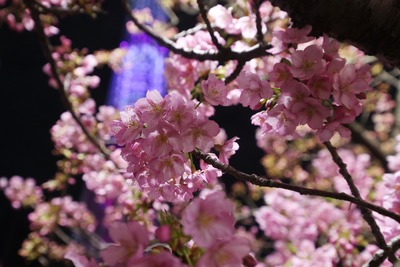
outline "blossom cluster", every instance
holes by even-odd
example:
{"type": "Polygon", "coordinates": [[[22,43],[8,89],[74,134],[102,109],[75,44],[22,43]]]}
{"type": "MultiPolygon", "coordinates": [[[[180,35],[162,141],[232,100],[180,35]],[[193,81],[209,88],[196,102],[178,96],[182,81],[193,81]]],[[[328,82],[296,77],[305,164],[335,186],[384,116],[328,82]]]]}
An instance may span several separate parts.
{"type": "Polygon", "coordinates": [[[50,203],[44,202],[37,205],[32,213],[30,213],[28,217],[32,223],[31,224],[31,229],[38,229],[43,236],[53,231],[56,226],[71,227],[77,227],[94,232],[96,225],[96,221],[93,215],[87,209],[85,204],[74,201],[68,195],[67,197],[57,198],[53,198],[50,203]]]}
{"type": "MultiPolygon", "coordinates": [[[[121,155],[128,163],[127,171],[133,174],[133,178],[146,193],[154,199],[161,197],[169,201],[189,200],[193,197],[192,193],[203,188],[205,184],[214,182],[216,177],[222,175],[216,169],[206,164],[202,164],[199,171],[194,170],[194,163],[187,155],[197,148],[208,153],[215,143],[214,139],[220,131],[218,124],[199,112],[195,107],[195,103],[176,93],[169,94],[163,98],[157,91],[148,91],[146,97],[138,100],[134,106],[127,106],[121,114],[121,120],[114,123],[112,127],[115,134],[117,144],[122,146],[121,155]]],[[[222,150],[221,157],[227,158],[233,154],[234,148],[228,141],[227,144],[231,149],[222,150]]]]}
{"type": "MultiPolygon", "coordinates": [[[[119,266],[172,266],[181,267],[190,265],[198,267],[213,266],[241,266],[243,259],[250,253],[250,245],[247,239],[234,235],[234,228],[235,220],[233,216],[233,203],[225,197],[223,192],[215,190],[202,198],[197,198],[184,209],[182,217],[182,223],[183,231],[175,229],[173,224],[164,224],[157,229],[154,235],[142,224],[136,221],[125,222],[115,221],[109,226],[109,235],[114,243],[107,244],[100,254],[102,261],[110,267],[119,266]],[[186,250],[186,257],[183,262],[171,253],[171,249],[176,241],[172,238],[174,234],[181,235],[180,239],[193,238],[193,240],[182,245],[176,253],[186,250]],[[166,248],[162,252],[155,253],[157,247],[166,248]]],[[[65,256],[77,266],[99,266],[97,262],[92,259],[90,260],[71,249],[65,256]]]]}
{"type": "MultiPolygon", "coordinates": [[[[312,31],[310,26],[300,29],[291,28],[280,29],[270,25],[268,20],[284,16],[271,6],[269,2],[264,2],[260,7],[261,19],[261,34],[270,35],[272,47],[266,52],[265,57],[247,62],[233,84],[226,85],[223,79],[233,73],[238,64],[232,61],[221,64],[215,61],[196,61],[174,54],[167,61],[166,73],[170,78],[170,88],[176,90],[185,95],[191,90],[196,96],[196,81],[203,79],[201,83],[201,95],[207,104],[227,106],[239,103],[254,110],[263,109],[253,116],[252,122],[261,128],[263,133],[268,134],[274,133],[284,137],[297,137],[297,126],[306,125],[315,132],[322,142],[328,141],[336,132],[346,138],[350,137],[350,131],[342,125],[353,122],[362,110],[362,101],[369,90],[371,79],[368,65],[347,63],[339,54],[340,46],[338,42],[326,36],[317,39],[307,35],[312,31]]],[[[250,48],[257,33],[254,13],[250,5],[246,7],[249,12],[249,16],[241,16],[237,18],[233,11],[217,4],[209,10],[208,17],[215,27],[213,34],[220,46],[226,46],[227,40],[221,37],[226,34],[236,36],[242,34],[241,38],[231,39],[229,49],[240,52],[250,48]]],[[[180,37],[177,41],[177,46],[191,49],[195,51],[218,51],[217,47],[207,31],[204,30],[180,37]]]]}
{"type": "MultiPolygon", "coordinates": [[[[4,8],[0,9],[0,22],[5,21],[10,28],[16,31],[20,32],[24,30],[31,31],[35,28],[35,23],[31,15],[31,11],[22,0],[14,0],[10,1],[4,0],[0,0],[0,7],[5,6],[4,8]],[[11,4],[7,3],[11,1],[11,4]]],[[[63,9],[67,15],[69,11],[76,12],[87,13],[93,15],[100,11],[103,0],[40,0],[32,5],[38,5],[38,7],[46,9],[57,8],[63,9]]],[[[48,36],[59,34],[59,30],[57,26],[58,22],[58,18],[49,12],[45,12],[45,14],[41,14],[47,18],[44,21],[44,33],[48,36]]]]}
{"type": "Polygon", "coordinates": [[[35,179],[31,178],[24,179],[19,176],[14,176],[7,180],[5,177],[0,178],[0,187],[4,192],[5,196],[9,199],[14,209],[18,209],[22,207],[28,207],[33,206],[37,203],[41,202],[43,197],[42,191],[40,187],[36,185],[35,179]]]}
{"type": "MultiPolygon", "coordinates": [[[[57,66],[61,71],[60,79],[66,88],[65,89],[72,98],[77,98],[87,96],[87,88],[95,88],[99,85],[100,79],[97,75],[90,76],[89,73],[93,73],[94,68],[99,64],[95,56],[91,54],[85,55],[88,51],[73,51],[71,47],[71,40],[61,35],[60,40],[61,44],[54,49],[56,50],[52,53],[52,57],[58,62],[57,66]]],[[[53,76],[50,64],[48,62],[43,68],[44,72],[51,77],[49,81],[49,85],[55,88],[60,87],[53,76]]]]}
{"type": "Polygon", "coordinates": [[[301,30],[289,29],[285,32],[277,31],[275,35],[288,49],[289,45],[299,48],[292,52],[282,62],[274,65],[273,69],[269,74],[269,79],[273,83],[273,87],[278,89],[279,93],[272,103],[267,101],[267,110],[257,113],[253,118],[253,122],[260,126],[264,133],[274,132],[283,135],[293,135],[298,125],[306,124],[315,131],[321,141],[329,141],[336,131],[343,137],[349,137],[350,132],[342,125],[352,122],[361,112],[361,101],[364,97],[366,92],[372,88],[369,87],[370,77],[367,65],[359,67],[349,64],[345,64],[345,60],[339,57],[336,42],[325,36],[315,41],[320,43],[308,43],[305,48],[300,49],[301,45],[311,40],[306,35],[311,29],[309,27],[301,30]]]}
{"type": "MultiPolygon", "coordinates": [[[[369,85],[370,77],[367,66],[357,67],[346,63],[344,59],[339,57],[336,44],[327,37],[312,41],[307,35],[311,28],[301,29],[303,30],[291,29],[274,32],[274,37],[286,45],[279,55],[283,59],[274,65],[272,70],[268,74],[268,80],[263,80],[255,73],[243,70],[236,80],[238,84],[239,94],[238,102],[253,109],[260,109],[264,103],[265,109],[252,116],[252,123],[259,126],[264,134],[277,134],[284,137],[289,136],[297,137],[296,130],[299,125],[306,125],[316,132],[321,141],[329,141],[336,131],[343,137],[350,137],[350,131],[342,125],[350,123],[362,112],[362,100],[365,96],[365,93],[371,89],[369,85]],[[293,46],[299,48],[295,50],[288,48],[293,46]]],[[[216,80],[215,75],[209,75],[208,79],[202,83],[202,87],[205,100],[212,105],[230,105],[228,94],[232,91],[221,81],[216,80]]]]}

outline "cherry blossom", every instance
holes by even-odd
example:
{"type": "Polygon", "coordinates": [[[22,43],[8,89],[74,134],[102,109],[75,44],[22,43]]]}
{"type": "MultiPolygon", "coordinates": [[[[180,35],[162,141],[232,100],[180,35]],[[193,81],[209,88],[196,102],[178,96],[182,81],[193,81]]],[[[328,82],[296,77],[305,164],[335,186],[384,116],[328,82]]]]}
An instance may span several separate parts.
{"type": "Polygon", "coordinates": [[[250,108],[255,109],[260,106],[260,101],[263,99],[269,99],[273,94],[269,82],[265,81],[261,81],[258,75],[248,72],[241,72],[237,79],[236,79],[240,86],[242,90],[239,101],[244,107],[250,106],[250,108]]]}
{"type": "Polygon", "coordinates": [[[231,201],[225,198],[224,194],[221,192],[215,192],[203,199],[195,198],[185,210],[182,218],[182,222],[185,233],[191,235],[196,243],[204,247],[209,247],[217,240],[229,238],[233,235],[234,230],[233,205],[231,201]]]}
{"type": "Polygon", "coordinates": [[[208,103],[212,105],[216,105],[229,106],[230,102],[228,98],[227,97],[229,91],[227,85],[226,87],[223,81],[219,80],[212,74],[210,74],[207,80],[203,80],[201,84],[203,92],[203,95],[205,99],[208,103]]]}
{"type": "Polygon", "coordinates": [[[302,51],[295,51],[292,55],[292,62],[293,66],[290,69],[294,77],[301,79],[307,80],[311,78],[315,75],[319,73],[323,68],[323,60],[322,62],[323,50],[319,46],[315,45],[311,45],[306,48],[302,51]]]}
{"type": "Polygon", "coordinates": [[[65,259],[68,259],[72,261],[75,267],[96,267],[100,266],[93,260],[95,259],[90,259],[90,261],[84,256],[78,254],[72,251],[68,251],[65,256],[65,259]]]}
{"type": "Polygon", "coordinates": [[[171,253],[167,252],[161,252],[159,253],[145,256],[140,259],[133,262],[134,266],[141,267],[162,267],[166,266],[175,267],[183,267],[188,266],[180,262],[180,260],[172,255],[171,253]]]}
{"type": "Polygon", "coordinates": [[[101,252],[101,257],[108,265],[113,266],[128,266],[132,261],[142,257],[144,251],[148,244],[149,240],[147,229],[138,222],[133,221],[128,223],[120,222],[115,222],[110,226],[109,230],[109,234],[112,239],[117,244],[111,244],[101,252]]]}
{"type": "Polygon", "coordinates": [[[199,267],[208,267],[241,266],[244,258],[250,251],[250,248],[248,240],[238,237],[233,237],[230,239],[220,240],[216,242],[210,247],[209,247],[204,255],[203,254],[196,266],[199,267]]]}

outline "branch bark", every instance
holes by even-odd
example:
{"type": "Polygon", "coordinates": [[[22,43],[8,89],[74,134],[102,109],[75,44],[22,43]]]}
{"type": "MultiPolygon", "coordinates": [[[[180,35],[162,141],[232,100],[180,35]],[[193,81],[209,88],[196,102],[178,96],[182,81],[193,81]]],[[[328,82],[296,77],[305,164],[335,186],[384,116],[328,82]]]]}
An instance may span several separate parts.
{"type": "Polygon", "coordinates": [[[400,40],[400,2],[397,0],[289,0],[270,0],[272,4],[279,7],[287,12],[292,19],[294,26],[299,27],[310,25],[313,27],[311,34],[315,36],[319,36],[325,33],[343,42],[346,42],[356,46],[368,54],[374,55],[392,65],[400,66],[400,48],[398,44],[400,40]]]}
{"type": "Polygon", "coordinates": [[[52,55],[52,46],[44,31],[44,27],[41,20],[39,11],[36,6],[36,2],[33,0],[25,0],[24,2],[30,10],[32,17],[35,23],[35,29],[40,43],[42,47],[44,55],[46,59],[49,63],[51,72],[53,76],[56,81],[57,87],[61,101],[63,105],[71,114],[76,123],[77,123],[90,142],[102,153],[107,160],[110,160],[110,153],[106,147],[100,143],[98,141],[97,137],[90,133],[78,116],[68,98],[68,96],[63,82],[62,82],[57,69],[57,65],[52,55]]]}
{"type": "Polygon", "coordinates": [[[242,172],[229,165],[224,164],[217,160],[213,158],[209,155],[197,149],[191,153],[195,156],[200,159],[225,173],[230,175],[236,178],[241,181],[264,187],[277,188],[285,189],[291,191],[296,192],[302,195],[318,196],[330,198],[340,200],[347,201],[356,205],[359,207],[363,207],[372,211],[374,211],[382,215],[393,219],[398,222],[400,222],[400,215],[399,215],[379,206],[373,204],[344,193],[338,193],[315,189],[308,188],[280,182],[276,180],[269,178],[264,177],[254,174],[250,174],[242,172]]]}
{"type": "MultiPolygon", "coordinates": [[[[361,206],[357,206],[360,210],[365,221],[367,222],[371,229],[371,231],[375,238],[379,247],[385,251],[388,257],[390,262],[395,263],[397,259],[392,250],[391,251],[386,243],[383,235],[372,214],[371,210],[361,206]]],[[[332,157],[334,162],[336,163],[339,168],[340,173],[346,181],[348,185],[353,196],[358,199],[363,200],[356,185],[355,184],[351,175],[347,170],[347,166],[337,152],[336,148],[329,142],[324,142],[325,147],[326,146],[332,157]]]]}
{"type": "MultiPolygon", "coordinates": [[[[379,267],[384,262],[388,255],[384,250],[378,250],[370,261],[363,265],[363,267],[379,267]]],[[[388,244],[390,251],[393,253],[400,249],[400,236],[396,236],[398,237],[393,238],[388,244]]],[[[397,264],[393,266],[398,266],[397,264]]]]}
{"type": "MultiPolygon", "coordinates": [[[[128,0],[122,0],[123,6],[128,17],[135,25],[139,29],[151,37],[156,42],[160,45],[168,49],[174,53],[190,59],[194,59],[200,61],[211,60],[215,60],[221,62],[226,62],[232,60],[244,61],[248,61],[254,58],[270,55],[267,51],[272,46],[267,44],[263,45],[258,44],[251,47],[241,52],[237,52],[227,48],[222,50],[216,49],[213,51],[205,51],[196,49],[194,50],[178,47],[175,42],[169,39],[162,36],[149,27],[140,23],[137,19],[132,13],[132,8],[128,0]]],[[[205,26],[210,30],[209,27],[205,26]]]]}

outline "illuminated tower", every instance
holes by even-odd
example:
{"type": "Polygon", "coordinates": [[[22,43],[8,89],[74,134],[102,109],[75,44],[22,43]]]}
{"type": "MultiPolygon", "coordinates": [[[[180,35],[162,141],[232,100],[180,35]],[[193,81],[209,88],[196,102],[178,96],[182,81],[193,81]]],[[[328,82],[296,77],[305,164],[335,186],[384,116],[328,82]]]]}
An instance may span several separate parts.
{"type": "MultiPolygon", "coordinates": [[[[109,91],[107,100],[107,104],[111,105],[121,110],[127,105],[131,105],[139,98],[144,97],[147,91],[157,89],[163,96],[166,92],[166,83],[163,75],[164,69],[164,60],[169,50],[157,45],[149,36],[144,33],[131,34],[127,33],[125,40],[121,42],[121,47],[127,49],[127,54],[123,61],[123,69],[118,73],[114,74],[109,91]]],[[[167,20],[167,16],[157,0],[131,0],[131,6],[135,9],[149,8],[154,19],[164,22],[167,20]]]]}

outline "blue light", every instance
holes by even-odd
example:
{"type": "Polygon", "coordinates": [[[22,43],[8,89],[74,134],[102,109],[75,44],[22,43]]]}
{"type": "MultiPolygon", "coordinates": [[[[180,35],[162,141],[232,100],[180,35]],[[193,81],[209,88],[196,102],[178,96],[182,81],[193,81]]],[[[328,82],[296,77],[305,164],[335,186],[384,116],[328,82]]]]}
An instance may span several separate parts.
{"type": "MultiPolygon", "coordinates": [[[[162,95],[166,95],[166,83],[164,77],[164,60],[168,53],[168,50],[159,46],[149,37],[143,33],[137,34],[129,34],[121,43],[121,47],[127,49],[127,54],[123,61],[122,70],[118,73],[114,73],[108,95],[107,103],[121,110],[127,105],[133,105],[136,100],[144,96],[148,90],[158,90],[162,95]]],[[[161,21],[166,21],[166,16],[163,9],[157,2],[157,0],[139,0],[135,1],[131,1],[133,8],[137,9],[150,8],[154,18],[161,21]]]]}

